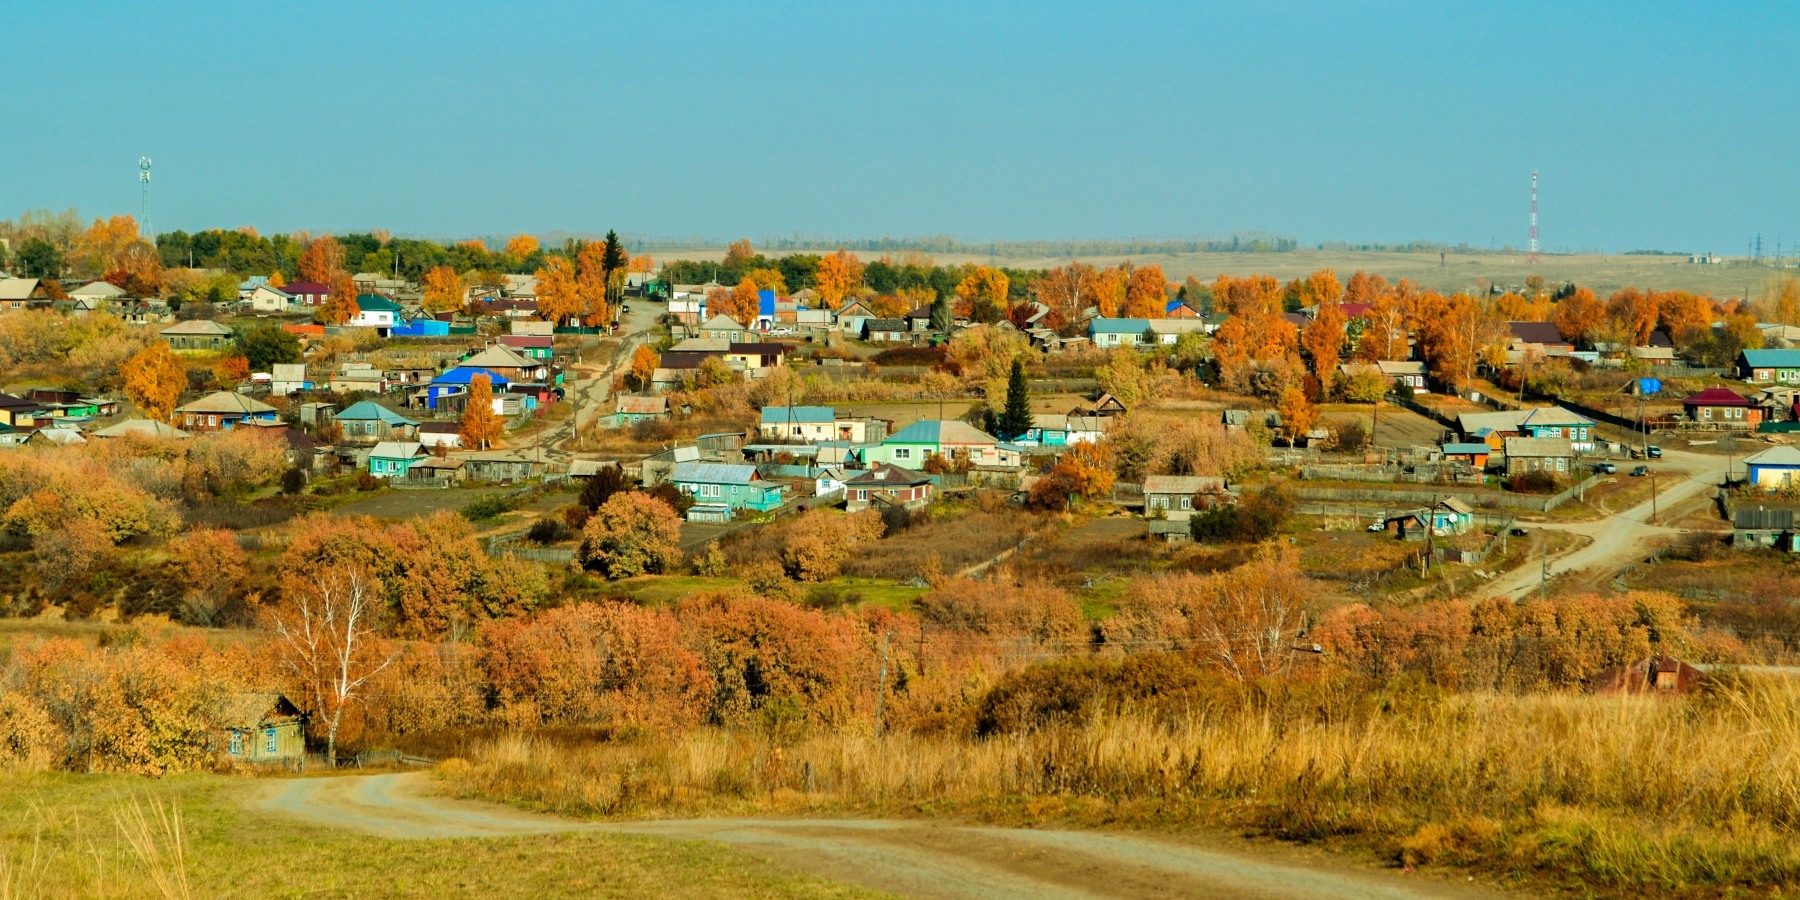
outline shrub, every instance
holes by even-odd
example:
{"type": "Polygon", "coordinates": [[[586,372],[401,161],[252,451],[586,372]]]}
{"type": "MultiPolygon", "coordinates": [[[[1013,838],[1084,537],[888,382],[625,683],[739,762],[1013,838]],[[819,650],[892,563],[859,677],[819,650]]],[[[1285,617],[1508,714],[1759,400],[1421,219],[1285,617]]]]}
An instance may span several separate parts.
{"type": "Polygon", "coordinates": [[[1203,543],[1257,543],[1274,537],[1285,527],[1291,514],[1291,505],[1287,495],[1276,486],[1261,490],[1248,492],[1237,505],[1221,505],[1195,512],[1190,519],[1190,533],[1194,540],[1203,543]]]}
{"type": "Polygon", "coordinates": [[[565,523],[555,518],[545,517],[536,521],[527,533],[528,540],[540,544],[553,544],[569,539],[573,533],[565,523]]]}
{"type": "Polygon", "coordinates": [[[1541,471],[1532,471],[1509,476],[1505,480],[1504,484],[1508,490],[1519,493],[1536,494],[1548,494],[1556,492],[1558,485],[1557,479],[1553,473],[1541,471]]]}
{"type": "Polygon", "coordinates": [[[355,483],[356,490],[365,492],[373,491],[381,486],[380,481],[367,471],[363,471],[358,473],[355,483]]]}
{"type": "Polygon", "coordinates": [[[281,480],[281,489],[284,494],[291,495],[297,495],[303,491],[307,483],[307,476],[305,471],[297,467],[291,467],[283,473],[281,480]]]}
{"type": "Polygon", "coordinates": [[[501,493],[478,498],[464,505],[459,511],[462,517],[472,522],[491,520],[515,508],[514,501],[501,493]]]}
{"type": "Polygon", "coordinates": [[[673,509],[660,500],[642,493],[629,492],[614,496],[599,508],[586,524],[576,559],[583,568],[599,572],[612,579],[670,571],[679,561],[680,520],[673,509]]]}

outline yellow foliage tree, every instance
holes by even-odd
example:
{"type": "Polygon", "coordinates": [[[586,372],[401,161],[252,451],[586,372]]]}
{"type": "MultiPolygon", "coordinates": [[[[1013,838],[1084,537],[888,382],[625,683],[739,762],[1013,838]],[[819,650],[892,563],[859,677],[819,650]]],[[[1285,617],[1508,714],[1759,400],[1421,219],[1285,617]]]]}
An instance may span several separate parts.
{"type": "Polygon", "coordinates": [[[1010,285],[1008,277],[997,268],[978,266],[969,271],[957,286],[956,293],[961,302],[958,314],[974,315],[976,310],[985,307],[1002,312],[1007,308],[1010,285]]]}
{"type": "Polygon", "coordinates": [[[357,290],[350,275],[340,270],[336,277],[329,283],[331,289],[326,301],[316,310],[315,317],[318,322],[328,325],[342,325],[356,316],[359,310],[356,302],[357,290]]]}
{"type": "Polygon", "coordinates": [[[123,387],[128,397],[143,413],[145,417],[165,422],[171,419],[178,398],[187,385],[186,369],[166,343],[159,341],[138,352],[125,362],[121,369],[123,387]]]}
{"type": "Polygon", "coordinates": [[[538,251],[540,245],[538,240],[531,235],[519,234],[508,241],[504,248],[505,253],[521,260],[538,251]]]}
{"type": "Polygon", "coordinates": [[[536,291],[539,317],[562,326],[581,312],[581,303],[575,270],[567,258],[553,256],[545,259],[543,267],[536,270],[536,291]]]}
{"type": "Polygon", "coordinates": [[[423,304],[426,310],[433,312],[448,312],[461,310],[466,302],[466,289],[462,279],[451,266],[442,265],[430,269],[424,277],[423,304]]]}
{"type": "Polygon", "coordinates": [[[578,254],[576,286],[577,314],[592,322],[605,322],[611,319],[607,272],[605,268],[605,246],[599,242],[587,242],[578,254]]]}
{"type": "Polygon", "coordinates": [[[788,291],[784,275],[778,270],[770,268],[753,269],[746,273],[745,279],[754,284],[756,288],[773,291],[779,296],[787,295],[788,291]]]}
{"type": "Polygon", "coordinates": [[[459,432],[465,446],[473,449],[484,450],[498,445],[504,433],[504,424],[499,415],[494,412],[492,402],[492,381],[487,375],[476,375],[471,379],[467,401],[461,421],[459,432]]]}
{"type": "Polygon", "coordinates": [[[845,299],[862,281],[864,266],[855,254],[840,249],[834,253],[826,256],[819,263],[816,276],[816,291],[825,307],[834,310],[840,307],[845,299]]]}
{"type": "Polygon", "coordinates": [[[1126,286],[1126,317],[1156,319],[1165,317],[1167,309],[1167,280],[1160,266],[1150,265],[1131,269],[1126,286]]]}

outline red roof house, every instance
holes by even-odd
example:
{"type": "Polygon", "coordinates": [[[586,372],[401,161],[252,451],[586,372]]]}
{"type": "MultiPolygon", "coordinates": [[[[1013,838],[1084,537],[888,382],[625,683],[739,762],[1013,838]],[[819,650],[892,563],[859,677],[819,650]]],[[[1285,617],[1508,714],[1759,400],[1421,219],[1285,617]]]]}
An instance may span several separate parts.
{"type": "Polygon", "coordinates": [[[1724,387],[1711,387],[1693,394],[1681,401],[1686,412],[1692,422],[1734,428],[1755,428],[1761,420],[1763,411],[1749,400],[1724,387]]]}

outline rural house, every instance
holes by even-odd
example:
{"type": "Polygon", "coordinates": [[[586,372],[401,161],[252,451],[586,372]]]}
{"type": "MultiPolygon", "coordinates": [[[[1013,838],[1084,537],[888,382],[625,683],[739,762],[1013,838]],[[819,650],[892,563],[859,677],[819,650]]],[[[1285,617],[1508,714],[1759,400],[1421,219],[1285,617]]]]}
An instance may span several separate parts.
{"type": "Polygon", "coordinates": [[[221,748],[228,759],[257,763],[274,763],[300,760],[305,754],[304,730],[305,718],[297,706],[281,693],[236,693],[225,698],[217,710],[217,720],[223,731],[221,748]]]}
{"type": "Polygon", "coordinates": [[[293,298],[294,305],[302,307],[312,307],[322,305],[330,295],[330,288],[323,284],[307,281],[300,281],[284,285],[282,290],[293,298]]]}
{"type": "Polygon", "coordinates": [[[401,307],[388,298],[372,294],[359,294],[355,299],[357,314],[346,324],[350,327],[360,327],[373,328],[383,336],[387,336],[391,329],[400,323],[401,307]]]}
{"type": "Polygon", "coordinates": [[[1762,410],[1752,404],[1750,400],[1724,387],[1710,387],[1683,398],[1682,405],[1690,421],[1698,425],[1732,428],[1754,428],[1761,421],[1762,410]]]}
{"type": "Polygon", "coordinates": [[[714,339],[724,341],[726,345],[755,340],[755,334],[732,317],[724,314],[710,316],[698,329],[698,336],[704,339],[714,339]]]}
{"type": "Polygon", "coordinates": [[[626,394],[621,394],[615,397],[615,410],[603,420],[610,427],[627,427],[640,422],[668,419],[671,414],[666,396],[645,396],[626,394]]]}
{"type": "Polygon", "coordinates": [[[1195,496],[1203,493],[1223,496],[1225,492],[1225,479],[1215,476],[1177,476],[1153,475],[1145,477],[1142,485],[1146,515],[1159,514],[1172,520],[1187,520],[1196,507],[1195,496]]]}
{"type": "Polygon", "coordinates": [[[39,278],[0,278],[0,312],[6,312],[37,308],[49,308],[52,302],[48,289],[39,278]]]}
{"type": "Polygon", "coordinates": [[[461,453],[456,458],[465,462],[467,475],[471,479],[492,483],[518,483],[542,476],[546,467],[540,459],[529,456],[522,450],[489,450],[461,453]]]}
{"type": "Polygon", "coordinates": [[[351,443],[373,443],[391,441],[408,441],[416,438],[419,423],[370,400],[364,400],[353,404],[337,414],[335,418],[344,440],[351,443]]]}
{"type": "Polygon", "coordinates": [[[371,475],[378,478],[405,478],[416,464],[430,457],[429,451],[417,441],[384,441],[375,445],[368,456],[368,468],[371,475]]]}
{"type": "Polygon", "coordinates": [[[876,506],[895,506],[911,509],[922,508],[931,502],[934,479],[930,476],[889,464],[882,464],[861,472],[843,481],[847,511],[854,512],[876,506]]]}
{"type": "Polygon", "coordinates": [[[860,320],[858,333],[865,340],[872,342],[900,343],[910,341],[905,319],[867,317],[860,320]]]}
{"type": "Polygon", "coordinates": [[[1473,509],[1458,498],[1450,497],[1438,502],[1434,507],[1424,507],[1388,517],[1384,521],[1384,526],[1402,540],[1424,540],[1431,535],[1442,536],[1459,535],[1469,532],[1473,526],[1473,509]]]}
{"type": "Polygon", "coordinates": [[[266,313],[285,313],[302,304],[297,301],[294,295],[282,289],[271,286],[264,283],[250,290],[244,298],[253,310],[266,313]]]}
{"type": "Polygon", "coordinates": [[[836,415],[833,407],[819,406],[770,406],[761,410],[759,428],[759,433],[763,438],[775,440],[806,441],[830,440],[838,437],[835,428],[836,415]]]}
{"type": "Polygon", "coordinates": [[[1390,383],[1403,383],[1409,387],[1414,394],[1428,393],[1426,364],[1421,361],[1397,361],[1381,360],[1374,364],[1384,380],[1390,383]]]}
{"type": "Polygon", "coordinates": [[[1735,366],[1737,377],[1745,381],[1756,383],[1800,384],[1800,349],[1758,349],[1740,351],[1735,366]]]}
{"type": "Polygon", "coordinates": [[[1506,459],[1506,474],[1510,476],[1532,472],[1548,472],[1554,474],[1565,474],[1575,470],[1574,452],[1569,440],[1546,437],[1509,437],[1504,440],[1504,451],[1506,459]]]}
{"type": "Polygon", "coordinates": [[[1750,456],[1744,460],[1747,472],[1746,481],[1750,485],[1763,490],[1776,491],[1793,487],[1800,478],[1800,449],[1789,445],[1777,445],[1750,456]]]}
{"type": "Polygon", "coordinates": [[[211,431],[228,430],[243,422],[250,421],[275,422],[278,418],[277,409],[233,391],[218,391],[178,408],[174,411],[187,431],[211,431]]]}
{"type": "Polygon", "coordinates": [[[746,509],[761,512],[775,511],[782,505],[782,486],[764,479],[754,465],[700,462],[677,463],[669,479],[681,492],[694,498],[696,505],[690,510],[688,518],[692,521],[717,521],[730,518],[733,512],[746,509]]]}
{"type": "Polygon", "coordinates": [[[958,420],[924,420],[907,425],[867,451],[869,464],[890,463],[908,469],[922,469],[929,458],[940,456],[952,461],[967,460],[975,465],[1018,466],[1020,455],[1016,448],[1005,452],[997,438],[958,420]]]}
{"type": "Polygon", "coordinates": [[[1101,416],[1040,414],[1034,417],[1033,427],[1019,440],[1023,443],[1049,447],[1096,442],[1104,436],[1108,419],[1101,416]]]}
{"type": "Polygon", "coordinates": [[[461,449],[462,443],[459,421],[428,421],[420,424],[416,434],[416,439],[428,448],[443,447],[449,449],[461,449]]]}
{"type": "Polygon", "coordinates": [[[510,334],[497,337],[499,343],[533,360],[548,361],[554,357],[554,337],[547,335],[532,335],[510,334]]]}
{"type": "Polygon", "coordinates": [[[233,342],[233,332],[225,326],[213,321],[197,319],[178,323],[161,329],[159,333],[172,349],[178,352],[214,352],[229,349],[233,342]]]}
{"type": "Polygon", "coordinates": [[[1136,346],[1154,340],[1148,319],[1138,318],[1115,318],[1097,317],[1089,322],[1089,335],[1095,346],[1101,348],[1107,348],[1123,346],[1136,346]]]}

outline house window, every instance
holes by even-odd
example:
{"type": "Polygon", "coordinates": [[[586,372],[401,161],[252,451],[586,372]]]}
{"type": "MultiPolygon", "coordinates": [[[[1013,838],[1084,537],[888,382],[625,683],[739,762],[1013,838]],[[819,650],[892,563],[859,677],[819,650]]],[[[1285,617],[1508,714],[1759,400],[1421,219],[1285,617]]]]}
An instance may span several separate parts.
{"type": "Polygon", "coordinates": [[[1184,510],[1191,510],[1192,506],[1192,497],[1182,497],[1180,503],[1180,508],[1184,510]]]}
{"type": "Polygon", "coordinates": [[[857,492],[857,499],[860,501],[866,501],[868,498],[868,491],[865,489],[859,489],[857,492]]]}
{"type": "Polygon", "coordinates": [[[277,752],[277,730],[274,728],[268,728],[264,730],[265,746],[265,752],[271,754],[277,752]]]}
{"type": "Polygon", "coordinates": [[[233,729],[230,735],[229,753],[233,755],[241,755],[244,751],[243,732],[233,729]]]}
{"type": "Polygon", "coordinates": [[[911,459],[911,448],[896,448],[894,451],[894,459],[911,459]]]}
{"type": "Polygon", "coordinates": [[[716,498],[720,496],[720,490],[719,485],[713,484],[702,485],[702,496],[710,498],[716,498]]]}

